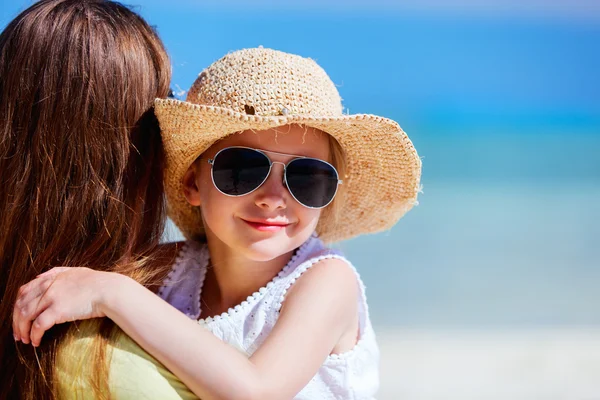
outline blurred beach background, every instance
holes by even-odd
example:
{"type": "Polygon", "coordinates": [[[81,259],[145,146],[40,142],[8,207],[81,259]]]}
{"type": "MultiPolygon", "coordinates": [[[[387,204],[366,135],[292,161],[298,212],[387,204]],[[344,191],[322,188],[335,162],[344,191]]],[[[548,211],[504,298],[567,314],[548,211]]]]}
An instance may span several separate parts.
{"type": "MultiPolygon", "coordinates": [[[[413,141],[423,161],[423,191],[418,205],[389,232],[357,238],[339,245],[358,268],[366,284],[372,318],[383,351],[380,399],[503,399],[600,400],[600,1],[484,0],[267,1],[125,0],[156,26],[172,57],[174,94],[182,99],[200,71],[229,51],[261,45],[313,58],[328,72],[338,88],[349,113],[372,113],[396,119],[413,141]]],[[[31,1],[3,0],[0,12],[1,28],[31,1]]],[[[166,241],[182,238],[171,224],[165,234],[166,241]]]]}

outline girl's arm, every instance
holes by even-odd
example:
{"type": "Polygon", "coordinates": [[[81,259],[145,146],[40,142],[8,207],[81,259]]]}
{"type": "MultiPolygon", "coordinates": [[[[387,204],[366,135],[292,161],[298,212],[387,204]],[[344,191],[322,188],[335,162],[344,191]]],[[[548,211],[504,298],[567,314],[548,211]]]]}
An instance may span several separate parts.
{"type": "Polygon", "coordinates": [[[204,399],[274,399],[291,398],[309,382],[344,333],[356,326],[358,286],[353,271],[341,260],[327,258],[305,272],[288,293],[277,323],[266,341],[250,358],[218,339],[214,335],[133,280],[119,274],[95,271],[84,268],[73,268],[46,273],[23,287],[16,304],[13,325],[15,338],[38,345],[44,332],[56,324],[72,320],[107,316],[142,347],[161,362],[183,381],[195,394],[204,399]]]}

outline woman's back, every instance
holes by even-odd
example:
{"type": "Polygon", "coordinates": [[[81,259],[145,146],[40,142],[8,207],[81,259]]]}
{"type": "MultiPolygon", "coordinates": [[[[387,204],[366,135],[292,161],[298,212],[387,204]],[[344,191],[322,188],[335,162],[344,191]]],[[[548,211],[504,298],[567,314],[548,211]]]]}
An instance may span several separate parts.
{"type": "MultiPolygon", "coordinates": [[[[197,398],[182,382],[159,362],[120,330],[116,329],[112,335],[110,342],[107,347],[107,355],[106,368],[109,372],[107,386],[111,397],[117,399],[137,398],[144,399],[179,400],[192,400],[197,398]]],[[[88,350],[93,344],[97,331],[97,327],[89,321],[82,321],[75,335],[62,345],[57,355],[56,368],[57,390],[59,398],[67,400],[85,400],[94,398],[93,365],[93,359],[88,350]]]]}
{"type": "MultiPolygon", "coordinates": [[[[9,323],[19,287],[53,266],[87,266],[103,270],[113,270],[120,264],[121,271],[142,280],[149,280],[140,257],[152,255],[158,244],[164,218],[162,179],[162,149],[157,125],[151,107],[155,97],[166,97],[170,78],[169,61],[160,39],[141,17],[118,3],[100,0],[43,0],[30,7],[14,19],[0,35],[0,215],[0,360],[0,371],[15,371],[0,377],[0,398],[51,398],[54,391],[54,356],[71,325],[60,326],[36,352],[29,346],[15,344],[9,323]]],[[[105,337],[113,328],[111,321],[102,321],[94,340],[93,365],[97,381],[102,382],[105,337]]]]}

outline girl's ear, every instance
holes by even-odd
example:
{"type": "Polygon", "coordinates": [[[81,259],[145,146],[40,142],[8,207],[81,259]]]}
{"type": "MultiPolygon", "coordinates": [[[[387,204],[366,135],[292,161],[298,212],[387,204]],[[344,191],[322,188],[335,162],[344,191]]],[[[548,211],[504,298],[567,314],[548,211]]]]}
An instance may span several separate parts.
{"type": "Polygon", "coordinates": [[[185,196],[189,204],[193,206],[201,206],[200,190],[198,186],[199,176],[199,171],[197,171],[195,164],[192,164],[186,172],[182,180],[184,196],[185,196]]]}

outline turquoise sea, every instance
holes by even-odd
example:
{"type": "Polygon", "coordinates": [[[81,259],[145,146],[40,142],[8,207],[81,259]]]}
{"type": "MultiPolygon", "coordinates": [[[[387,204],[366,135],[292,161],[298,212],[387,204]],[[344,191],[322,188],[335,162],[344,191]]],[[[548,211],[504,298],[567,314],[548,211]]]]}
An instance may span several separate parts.
{"type": "Polygon", "coordinates": [[[340,245],[360,270],[368,287],[374,322],[378,325],[464,327],[600,326],[600,188],[600,135],[564,133],[545,135],[526,134],[469,136],[438,137],[422,143],[424,189],[418,205],[389,232],[360,238],[340,245]]]}

